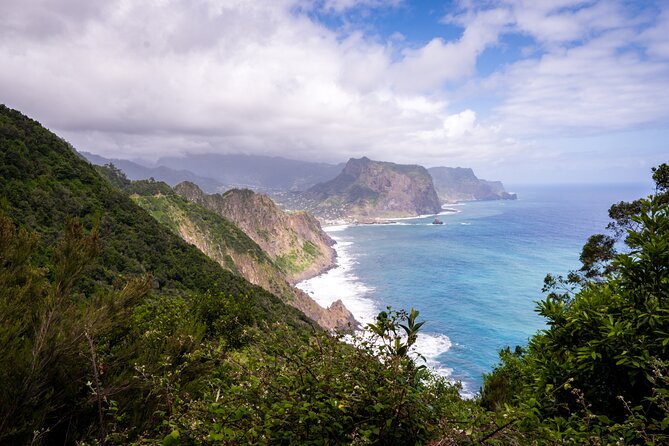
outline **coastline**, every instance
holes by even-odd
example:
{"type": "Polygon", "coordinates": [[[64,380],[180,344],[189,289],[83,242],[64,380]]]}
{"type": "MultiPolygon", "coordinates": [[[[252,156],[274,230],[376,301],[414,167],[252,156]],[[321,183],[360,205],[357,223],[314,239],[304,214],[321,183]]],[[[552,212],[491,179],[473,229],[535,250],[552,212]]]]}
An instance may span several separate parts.
{"type": "Polygon", "coordinates": [[[373,289],[363,284],[352,272],[352,268],[354,260],[350,255],[347,249],[352,243],[335,234],[344,230],[352,225],[342,224],[322,227],[324,231],[336,242],[333,246],[335,253],[335,263],[320,274],[305,280],[296,283],[295,287],[303,291],[321,306],[327,308],[339,299],[353,315],[356,320],[362,325],[373,322],[378,312],[376,306],[368,295],[373,289]]]}
{"type": "MultiPolygon", "coordinates": [[[[354,242],[341,234],[348,228],[362,225],[348,224],[338,224],[323,227],[324,231],[337,242],[333,247],[337,253],[337,261],[335,266],[329,269],[322,274],[295,284],[297,288],[303,291],[321,306],[328,307],[338,300],[342,302],[362,327],[369,323],[374,322],[379,311],[383,310],[383,302],[378,302],[374,295],[375,287],[365,283],[355,274],[354,267],[357,261],[351,250],[354,242]]],[[[425,357],[427,366],[440,375],[449,378],[454,371],[436,359],[452,347],[452,342],[446,334],[425,332],[418,337],[415,350],[425,357]]],[[[465,384],[460,394],[464,396],[472,396],[465,384]]]]}
{"type": "Polygon", "coordinates": [[[359,220],[354,218],[333,220],[319,219],[323,230],[326,232],[338,230],[332,228],[344,228],[352,226],[365,226],[388,225],[398,224],[402,221],[414,220],[442,216],[456,214],[462,212],[461,210],[448,208],[434,214],[426,214],[404,217],[376,217],[363,220],[359,220]]]}

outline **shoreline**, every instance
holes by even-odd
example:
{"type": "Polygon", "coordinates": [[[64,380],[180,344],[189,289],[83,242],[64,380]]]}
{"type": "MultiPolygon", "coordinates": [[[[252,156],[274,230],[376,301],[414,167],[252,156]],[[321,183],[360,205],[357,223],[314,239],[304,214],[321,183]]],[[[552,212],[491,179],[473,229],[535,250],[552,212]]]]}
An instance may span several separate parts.
{"type": "MultiPolygon", "coordinates": [[[[327,307],[338,300],[342,302],[360,324],[358,332],[362,332],[366,324],[374,322],[379,311],[383,310],[383,305],[374,298],[375,288],[363,282],[354,272],[354,266],[357,262],[355,256],[347,250],[354,242],[336,234],[356,225],[346,224],[326,226],[322,228],[337,242],[333,247],[337,253],[337,262],[334,267],[320,275],[300,282],[294,286],[303,291],[321,306],[327,307]]],[[[453,344],[447,334],[432,332],[424,332],[419,337],[414,350],[423,355],[426,360],[425,364],[438,374],[448,379],[454,370],[436,359],[452,348],[453,344]]],[[[473,395],[469,390],[467,384],[463,382],[462,396],[469,396],[473,395]]]]}
{"type": "Polygon", "coordinates": [[[371,217],[367,219],[359,219],[351,217],[334,220],[318,219],[321,224],[324,231],[327,232],[329,228],[334,228],[364,225],[391,225],[401,221],[421,219],[454,214],[461,213],[461,210],[450,208],[443,208],[439,213],[422,214],[414,216],[400,217],[371,217]]]}
{"type": "Polygon", "coordinates": [[[324,231],[336,242],[333,248],[336,254],[334,265],[316,276],[297,282],[294,286],[308,294],[312,299],[325,308],[340,300],[358,322],[361,326],[374,321],[379,311],[373,301],[365,296],[374,289],[365,285],[351,271],[354,261],[345,248],[353,243],[332,234],[345,230],[352,225],[335,225],[322,227],[324,231]]]}

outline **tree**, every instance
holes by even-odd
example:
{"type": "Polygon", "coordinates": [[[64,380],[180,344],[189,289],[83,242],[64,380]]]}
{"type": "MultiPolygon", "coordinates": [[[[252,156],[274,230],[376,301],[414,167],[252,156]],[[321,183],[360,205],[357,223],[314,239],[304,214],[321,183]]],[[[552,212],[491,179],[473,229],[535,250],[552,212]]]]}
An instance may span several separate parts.
{"type": "Polygon", "coordinates": [[[502,382],[523,382],[522,386],[513,389],[513,395],[502,400],[531,411],[532,429],[547,428],[559,438],[567,432],[575,438],[595,432],[604,437],[621,434],[626,440],[663,442],[668,440],[666,429],[669,424],[669,408],[665,398],[669,393],[664,375],[669,365],[669,209],[666,193],[667,164],[653,170],[657,193],[653,196],[613,206],[610,212],[615,219],[612,228],[616,233],[625,229],[627,250],[620,253],[613,252],[614,238],[600,235],[591,237],[584,248],[581,258],[584,265],[573,292],[555,292],[556,287],[565,283],[547,280],[548,288],[553,290],[538,306],[538,312],[546,318],[548,329],[531,338],[526,354],[511,357],[508,352],[502,355],[502,363],[485,382],[484,395],[499,394],[495,386],[502,382]]]}

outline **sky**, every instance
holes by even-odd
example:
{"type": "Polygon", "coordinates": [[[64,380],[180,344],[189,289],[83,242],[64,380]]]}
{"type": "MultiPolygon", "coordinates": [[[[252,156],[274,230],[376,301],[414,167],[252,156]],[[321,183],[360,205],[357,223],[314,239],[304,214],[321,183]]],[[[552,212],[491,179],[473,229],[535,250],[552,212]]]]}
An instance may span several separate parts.
{"type": "Polygon", "coordinates": [[[82,150],[109,157],[153,161],[162,156],[196,153],[247,153],[335,163],[362,156],[400,163],[472,167],[480,177],[514,183],[593,183],[637,182],[648,180],[651,167],[669,160],[669,0],[451,0],[0,0],[0,102],[29,115],[82,150]]]}

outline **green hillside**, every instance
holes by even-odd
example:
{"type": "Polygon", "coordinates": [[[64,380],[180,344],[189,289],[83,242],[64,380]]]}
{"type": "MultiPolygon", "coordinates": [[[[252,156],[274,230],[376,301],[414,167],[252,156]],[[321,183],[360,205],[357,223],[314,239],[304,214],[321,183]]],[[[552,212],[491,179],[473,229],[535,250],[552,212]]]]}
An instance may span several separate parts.
{"type": "MultiPolygon", "coordinates": [[[[277,297],[227,271],[179,237],[137,205],[129,197],[96,173],[67,143],[18,112],[2,107],[0,111],[0,416],[0,444],[338,444],[355,442],[365,444],[421,444],[431,437],[446,401],[459,401],[456,389],[414,364],[408,355],[416,334],[404,341],[399,337],[400,322],[418,332],[417,314],[389,313],[379,319],[376,336],[388,345],[379,351],[374,340],[359,340],[357,348],[311,326],[303,314],[281,302],[277,297]]],[[[133,183],[137,193],[170,193],[153,181],[133,183]]],[[[241,236],[234,247],[258,256],[263,256],[241,236]]]]}
{"type": "MultiPolygon", "coordinates": [[[[84,331],[93,336],[99,326],[99,338],[93,337],[97,357],[127,355],[110,376],[109,386],[127,386],[136,398],[142,398],[142,385],[127,382],[146,350],[138,330],[142,324],[137,319],[156,312],[186,311],[182,322],[192,327],[191,339],[204,339],[213,333],[226,345],[238,345],[252,326],[279,321],[302,330],[311,324],[305,316],[268,292],[225,270],[194,247],[186,243],[98,175],[92,166],[80,158],[67,143],[22,114],[2,106],[0,112],[0,212],[3,241],[2,301],[0,307],[3,329],[14,326],[17,331],[2,332],[0,415],[0,443],[23,442],[36,431],[51,442],[81,434],[74,426],[92,416],[80,407],[91,372],[85,365],[88,355],[81,345],[84,331]],[[201,305],[214,305],[217,310],[204,310],[201,305]],[[118,314],[111,314],[114,305],[119,305],[118,314]],[[17,300],[21,293],[28,293],[22,301],[17,300]],[[131,319],[117,320],[120,313],[131,319]],[[121,296],[112,306],[109,300],[121,296]]],[[[139,420],[152,405],[140,408],[122,391],[118,403],[124,403],[139,420]]]]}
{"type": "Polygon", "coordinates": [[[238,296],[252,294],[270,319],[279,314],[294,319],[300,319],[299,315],[279,302],[274,296],[250,284],[240,277],[223,270],[216,263],[158,223],[144,210],[98,175],[93,167],[77,155],[69,144],[20,113],[0,106],[0,197],[0,210],[21,226],[37,232],[45,245],[54,244],[69,219],[77,218],[88,231],[97,224],[103,242],[99,260],[91,274],[97,285],[112,283],[120,277],[130,277],[151,273],[154,287],[159,293],[174,293],[194,290],[202,292],[212,290],[238,296]]]}
{"type": "MultiPolygon", "coordinates": [[[[0,444],[162,445],[239,444],[380,445],[652,445],[669,443],[669,164],[652,170],[657,193],[647,198],[611,206],[611,235],[592,235],[581,253],[582,268],[563,277],[547,276],[538,312],[547,319],[547,328],[531,338],[527,347],[502,348],[499,364],[485,377],[480,397],[461,400],[457,385],[429,371],[414,350],[423,325],[417,311],[383,311],[367,329],[367,336],[331,334],[310,324],[304,315],[269,293],[225,269],[179,237],[183,224],[206,227],[211,214],[185,202],[159,181],[111,182],[101,177],[62,140],[23,115],[4,106],[0,108],[0,444]],[[157,218],[138,207],[119,187],[128,188],[157,218]]],[[[219,222],[220,232],[207,241],[232,253],[243,253],[261,262],[264,254],[237,230],[219,222]]]]}

